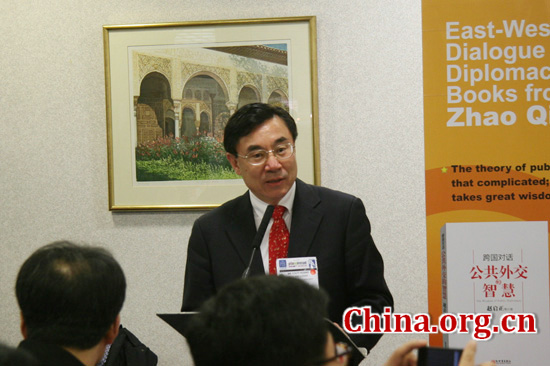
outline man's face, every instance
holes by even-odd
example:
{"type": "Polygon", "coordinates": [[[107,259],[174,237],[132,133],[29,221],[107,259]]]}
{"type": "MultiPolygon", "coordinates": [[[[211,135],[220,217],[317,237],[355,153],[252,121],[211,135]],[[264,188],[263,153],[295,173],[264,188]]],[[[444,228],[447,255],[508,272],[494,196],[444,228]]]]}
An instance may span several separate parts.
{"type": "MultiPolygon", "coordinates": [[[[232,166],[237,174],[241,175],[247,187],[259,198],[263,201],[269,204],[276,205],[290,189],[295,181],[297,176],[297,163],[294,155],[287,159],[279,161],[271,152],[265,163],[258,165],[251,165],[243,158],[227,153],[227,157],[232,166]]],[[[268,151],[273,149],[278,145],[286,143],[294,143],[291,133],[282,119],[278,116],[274,116],[255,129],[248,135],[241,138],[236,147],[237,153],[242,156],[247,155],[250,151],[261,149],[268,151]]]]}

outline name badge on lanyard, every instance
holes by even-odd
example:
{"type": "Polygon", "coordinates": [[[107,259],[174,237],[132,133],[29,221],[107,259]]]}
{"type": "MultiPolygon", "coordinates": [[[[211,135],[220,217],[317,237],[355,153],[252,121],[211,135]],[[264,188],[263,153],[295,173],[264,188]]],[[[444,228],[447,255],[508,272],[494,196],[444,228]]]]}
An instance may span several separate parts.
{"type": "Polygon", "coordinates": [[[282,275],[301,279],[313,286],[317,288],[319,287],[318,276],[318,269],[316,257],[298,257],[294,258],[281,258],[276,261],[277,275],[282,275]]]}

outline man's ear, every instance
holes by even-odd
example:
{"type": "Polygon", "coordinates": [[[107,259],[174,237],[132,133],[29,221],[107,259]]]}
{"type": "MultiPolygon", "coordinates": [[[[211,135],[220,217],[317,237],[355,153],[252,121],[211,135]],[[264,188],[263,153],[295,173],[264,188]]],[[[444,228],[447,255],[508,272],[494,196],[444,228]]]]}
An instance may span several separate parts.
{"type": "Polygon", "coordinates": [[[24,339],[27,339],[28,335],[26,323],[24,318],[22,312],[20,312],[20,330],[22,335],[24,339]]]}
{"type": "Polygon", "coordinates": [[[236,173],[236,174],[241,175],[241,173],[240,169],[238,165],[237,157],[234,155],[230,153],[226,153],[226,156],[231,165],[236,173]]]}
{"type": "Polygon", "coordinates": [[[106,344],[112,344],[117,336],[119,332],[120,322],[120,314],[118,314],[115,320],[107,332],[104,338],[106,344]]]}

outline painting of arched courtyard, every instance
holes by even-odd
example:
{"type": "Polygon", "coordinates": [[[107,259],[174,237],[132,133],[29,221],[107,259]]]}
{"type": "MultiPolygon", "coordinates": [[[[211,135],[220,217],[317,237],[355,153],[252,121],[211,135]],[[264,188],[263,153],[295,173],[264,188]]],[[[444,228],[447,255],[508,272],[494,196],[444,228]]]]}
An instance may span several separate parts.
{"type": "Polygon", "coordinates": [[[234,179],[239,178],[233,171],[225,156],[223,145],[223,130],[231,114],[244,105],[255,102],[263,102],[273,104],[289,110],[289,89],[287,43],[282,42],[269,44],[230,44],[213,47],[185,47],[169,46],[131,47],[129,51],[131,66],[130,85],[133,98],[133,141],[135,149],[136,181],[172,181],[234,179]]]}

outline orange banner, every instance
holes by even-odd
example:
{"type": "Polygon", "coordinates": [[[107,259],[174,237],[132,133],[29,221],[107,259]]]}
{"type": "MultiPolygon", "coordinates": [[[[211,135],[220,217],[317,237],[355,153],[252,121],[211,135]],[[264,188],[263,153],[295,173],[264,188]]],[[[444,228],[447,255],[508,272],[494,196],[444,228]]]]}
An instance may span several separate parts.
{"type": "MultiPolygon", "coordinates": [[[[423,47],[426,195],[429,308],[432,320],[442,314],[442,296],[440,230],[445,223],[468,222],[520,221],[550,221],[550,0],[423,0],[423,47]]],[[[442,335],[432,335],[430,341],[431,345],[442,345],[442,335]]]]}

